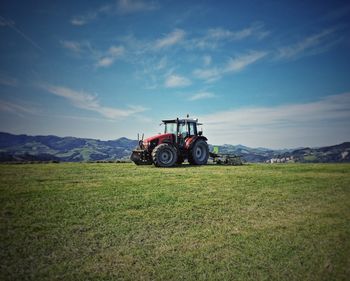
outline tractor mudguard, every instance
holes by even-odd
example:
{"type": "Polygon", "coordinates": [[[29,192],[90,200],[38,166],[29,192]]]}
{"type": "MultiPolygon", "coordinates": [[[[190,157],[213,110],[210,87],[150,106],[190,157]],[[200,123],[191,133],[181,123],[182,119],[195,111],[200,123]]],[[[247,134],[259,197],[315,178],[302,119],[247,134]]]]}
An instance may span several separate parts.
{"type": "Polygon", "coordinates": [[[197,140],[201,139],[205,141],[209,140],[206,137],[202,136],[192,136],[194,137],[187,138],[185,142],[185,149],[190,150],[194,144],[197,140]]]}

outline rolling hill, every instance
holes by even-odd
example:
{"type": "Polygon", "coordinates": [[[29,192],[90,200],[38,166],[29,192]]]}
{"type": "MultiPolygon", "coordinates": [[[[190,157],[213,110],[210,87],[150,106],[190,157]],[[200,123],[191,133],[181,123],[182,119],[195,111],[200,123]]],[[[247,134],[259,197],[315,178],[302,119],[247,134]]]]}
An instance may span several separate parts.
{"type": "Polygon", "coordinates": [[[45,136],[16,135],[5,133],[0,133],[0,161],[53,161],[74,162],[87,161],[110,160],[124,159],[129,157],[133,148],[137,145],[137,141],[124,138],[120,138],[116,140],[104,141],[93,139],[69,137],[45,136]]]}
{"type": "MultiPolygon", "coordinates": [[[[129,159],[132,149],[137,145],[137,141],[123,137],[118,139],[105,141],[94,139],[70,137],[43,136],[16,135],[0,132],[0,162],[27,161],[48,161],[71,162],[94,161],[106,161],[125,160],[129,159]]],[[[230,153],[238,155],[246,162],[267,162],[272,163],[279,162],[308,162],[312,163],[345,162],[350,162],[350,142],[346,142],[341,144],[332,146],[317,148],[308,148],[275,150],[264,148],[252,148],[242,145],[233,145],[227,144],[219,146],[219,153],[230,153]]],[[[208,145],[211,151],[214,145],[208,145]]]]}

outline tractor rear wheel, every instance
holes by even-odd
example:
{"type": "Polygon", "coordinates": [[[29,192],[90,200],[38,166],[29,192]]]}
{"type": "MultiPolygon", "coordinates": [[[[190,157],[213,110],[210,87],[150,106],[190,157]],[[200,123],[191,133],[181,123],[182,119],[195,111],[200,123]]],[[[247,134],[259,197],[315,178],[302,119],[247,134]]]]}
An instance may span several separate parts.
{"type": "Polygon", "coordinates": [[[177,154],[175,149],[172,145],[168,144],[164,143],[166,144],[161,144],[155,147],[152,153],[153,163],[154,161],[155,166],[160,167],[170,167],[174,166],[177,160],[177,154]]]}
{"type": "Polygon", "coordinates": [[[189,163],[193,165],[206,165],[209,157],[209,150],[208,145],[204,140],[200,139],[196,141],[192,147],[189,153],[189,163]]]}

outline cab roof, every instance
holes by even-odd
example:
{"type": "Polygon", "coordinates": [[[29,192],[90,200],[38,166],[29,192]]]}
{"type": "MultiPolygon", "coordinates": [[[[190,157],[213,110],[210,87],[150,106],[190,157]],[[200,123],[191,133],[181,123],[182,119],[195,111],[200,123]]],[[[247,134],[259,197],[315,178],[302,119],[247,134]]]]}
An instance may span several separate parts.
{"type": "Polygon", "coordinates": [[[177,123],[175,122],[184,123],[196,123],[198,125],[203,125],[200,123],[198,123],[198,119],[188,118],[178,118],[176,119],[172,119],[162,120],[163,123],[177,123]]]}

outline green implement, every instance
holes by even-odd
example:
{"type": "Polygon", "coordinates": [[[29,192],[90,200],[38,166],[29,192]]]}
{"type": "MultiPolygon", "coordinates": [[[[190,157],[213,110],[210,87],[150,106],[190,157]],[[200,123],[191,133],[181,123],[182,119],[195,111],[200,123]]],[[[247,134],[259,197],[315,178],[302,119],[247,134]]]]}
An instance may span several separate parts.
{"type": "Polygon", "coordinates": [[[215,150],[215,146],[213,152],[209,152],[209,156],[213,159],[213,163],[221,165],[243,165],[242,161],[240,157],[234,154],[226,154],[214,153],[219,149],[215,150]]]}

